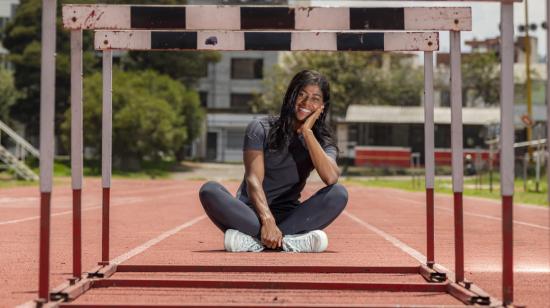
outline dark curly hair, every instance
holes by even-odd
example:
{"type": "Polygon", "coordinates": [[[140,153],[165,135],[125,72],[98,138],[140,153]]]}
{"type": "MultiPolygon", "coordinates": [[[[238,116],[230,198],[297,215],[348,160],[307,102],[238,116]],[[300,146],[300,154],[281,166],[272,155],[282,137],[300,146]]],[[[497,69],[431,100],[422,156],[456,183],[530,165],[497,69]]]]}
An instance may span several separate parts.
{"type": "Polygon", "coordinates": [[[326,116],[330,106],[330,87],[326,78],[318,72],[313,70],[303,70],[295,75],[288,86],[283,102],[279,116],[270,118],[270,124],[271,128],[268,137],[268,150],[280,150],[289,146],[291,138],[296,134],[295,129],[296,120],[295,109],[296,102],[299,92],[305,87],[309,85],[318,85],[322,93],[324,105],[324,110],[316,121],[312,129],[315,137],[320,143],[322,147],[329,145],[337,147],[335,143],[332,130],[326,122],[326,116]]]}

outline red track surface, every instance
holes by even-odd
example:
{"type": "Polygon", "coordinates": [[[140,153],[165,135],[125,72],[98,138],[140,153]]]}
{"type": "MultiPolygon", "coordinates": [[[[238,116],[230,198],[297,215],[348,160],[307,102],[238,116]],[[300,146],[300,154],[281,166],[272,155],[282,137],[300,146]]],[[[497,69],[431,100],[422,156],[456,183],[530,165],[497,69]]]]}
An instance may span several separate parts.
{"type": "MultiPolygon", "coordinates": [[[[123,264],[306,265],[383,266],[419,266],[418,261],[387,240],[389,235],[425,255],[425,194],[386,189],[378,189],[355,186],[348,187],[350,199],[346,212],[327,229],[330,241],[328,251],[321,254],[290,254],[278,252],[254,253],[223,253],[222,234],[204,216],[197,195],[201,182],[161,180],[151,181],[114,180],[111,193],[111,256],[122,260],[131,255],[124,255],[136,247],[143,248],[123,264]],[[148,248],[141,245],[162,235],[166,237],[148,248]]],[[[110,288],[91,290],[76,303],[160,303],[169,304],[198,301],[205,303],[282,303],[459,304],[452,296],[439,293],[369,293],[358,291],[259,290],[163,289],[110,288]]],[[[36,298],[38,283],[38,190],[33,187],[0,190],[0,306],[10,307],[36,298]]],[[[515,278],[515,302],[534,307],[547,307],[550,300],[549,228],[548,209],[523,206],[514,206],[515,278]]],[[[501,208],[498,202],[465,198],[464,205],[465,276],[492,295],[501,298],[501,208]]],[[[372,274],[329,274],[179,273],[117,273],[111,278],[192,279],[245,279],[317,281],[405,282],[412,283],[421,282],[420,275],[372,274]]],[[[69,186],[54,189],[52,203],[51,288],[55,287],[72,275],[72,252],[71,191],[69,186]]],[[[83,199],[83,270],[92,269],[101,257],[101,183],[95,179],[84,182],[83,199]]],[[[452,196],[435,195],[435,261],[449,269],[454,269],[452,196]]],[[[236,191],[238,182],[225,183],[231,191],[236,191]]],[[[309,185],[306,197],[316,188],[309,185]]]]}

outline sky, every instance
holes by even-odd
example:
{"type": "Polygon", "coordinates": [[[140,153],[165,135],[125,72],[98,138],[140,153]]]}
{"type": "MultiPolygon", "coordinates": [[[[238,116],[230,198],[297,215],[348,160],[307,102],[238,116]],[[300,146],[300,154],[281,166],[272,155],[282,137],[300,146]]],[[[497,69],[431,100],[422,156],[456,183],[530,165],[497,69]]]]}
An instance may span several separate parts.
{"type": "MultiPolygon", "coordinates": [[[[500,3],[485,3],[466,1],[457,2],[445,1],[383,1],[343,0],[339,1],[329,0],[311,0],[311,6],[361,6],[365,7],[370,6],[384,7],[397,6],[401,7],[408,6],[461,6],[472,7],[472,31],[468,32],[463,32],[461,36],[463,42],[474,38],[479,39],[491,38],[499,35],[500,7],[500,3]]],[[[546,31],[539,26],[546,18],[546,4],[547,0],[528,0],[528,4],[529,24],[536,23],[539,29],[534,32],[530,31],[531,35],[537,36],[538,40],[538,53],[542,56],[546,55],[546,31]]],[[[525,2],[514,4],[514,13],[515,35],[520,34],[518,30],[518,25],[525,23],[525,2]]],[[[440,32],[440,51],[449,51],[449,37],[448,32],[440,32]]],[[[470,50],[464,44],[464,51],[470,50]]]]}

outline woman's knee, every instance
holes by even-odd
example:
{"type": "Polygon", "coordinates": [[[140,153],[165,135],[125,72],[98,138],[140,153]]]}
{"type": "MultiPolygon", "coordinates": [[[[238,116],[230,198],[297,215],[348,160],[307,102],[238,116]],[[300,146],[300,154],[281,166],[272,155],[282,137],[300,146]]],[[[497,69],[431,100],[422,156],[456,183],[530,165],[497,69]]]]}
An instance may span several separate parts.
{"type": "Polygon", "coordinates": [[[343,210],[347,204],[348,200],[348,193],[347,189],[342,185],[337,183],[330,186],[329,194],[330,202],[331,205],[340,208],[343,210]]]}
{"type": "Polygon", "coordinates": [[[214,195],[221,185],[217,182],[213,181],[208,181],[202,185],[199,191],[199,196],[200,200],[204,202],[206,200],[210,197],[214,195]]]}

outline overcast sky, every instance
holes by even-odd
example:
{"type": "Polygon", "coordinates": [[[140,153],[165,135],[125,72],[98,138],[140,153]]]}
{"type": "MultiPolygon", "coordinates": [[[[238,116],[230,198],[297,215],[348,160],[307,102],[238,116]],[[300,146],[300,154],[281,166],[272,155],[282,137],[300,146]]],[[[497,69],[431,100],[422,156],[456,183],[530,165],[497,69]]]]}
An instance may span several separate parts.
{"type": "MultiPolygon", "coordinates": [[[[329,0],[312,0],[312,6],[375,6],[379,7],[398,6],[468,6],[472,7],[473,27],[473,31],[469,32],[463,32],[462,37],[462,41],[474,38],[481,39],[495,37],[499,35],[498,25],[500,21],[500,4],[496,3],[464,2],[430,1],[416,1],[412,2],[400,1],[383,1],[343,0],[339,1],[329,0]]],[[[528,0],[529,10],[529,23],[536,23],[539,27],[537,31],[529,33],[537,36],[539,40],[538,45],[538,51],[540,55],[546,55],[546,31],[539,26],[546,19],[546,0],[528,0]]],[[[517,30],[517,25],[525,23],[524,3],[516,3],[514,6],[514,19],[516,35],[520,34],[517,30]]],[[[440,39],[441,51],[449,51],[449,43],[448,32],[441,32],[440,39]]]]}

